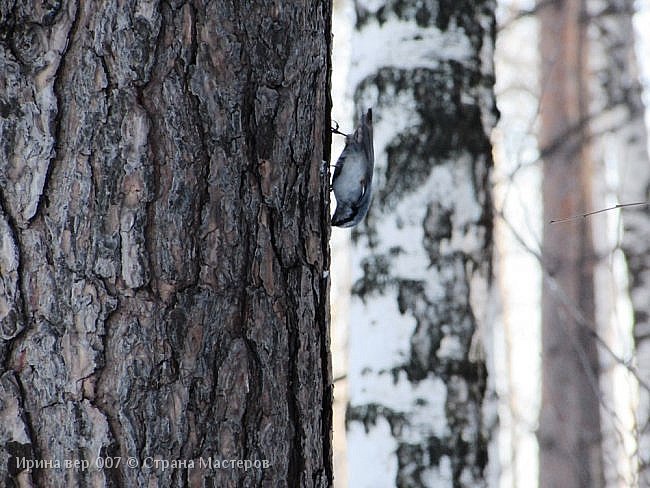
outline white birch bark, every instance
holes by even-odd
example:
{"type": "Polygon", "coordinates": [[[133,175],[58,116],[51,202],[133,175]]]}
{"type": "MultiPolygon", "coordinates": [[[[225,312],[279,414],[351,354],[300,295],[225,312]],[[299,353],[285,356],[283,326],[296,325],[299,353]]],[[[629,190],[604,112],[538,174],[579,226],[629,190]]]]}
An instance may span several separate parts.
{"type": "MultiPolygon", "coordinates": [[[[635,39],[632,17],[634,13],[634,0],[603,1],[590,0],[589,6],[595,79],[594,94],[591,110],[593,114],[592,128],[597,137],[594,143],[595,151],[604,170],[618,170],[618,203],[650,201],[650,164],[647,147],[648,142],[635,51],[635,39]]],[[[615,410],[621,395],[621,384],[611,375],[604,378],[605,391],[609,393],[609,398],[605,398],[605,404],[611,404],[611,410],[602,415],[609,432],[605,432],[606,453],[605,462],[608,485],[650,486],[650,393],[644,385],[650,384],[650,223],[647,206],[624,208],[621,212],[623,227],[621,245],[628,267],[628,288],[633,314],[637,374],[640,380],[638,405],[636,415],[637,466],[629,467],[632,449],[626,436],[627,430],[626,419],[615,410]]],[[[602,370],[616,372],[616,365],[609,355],[610,363],[602,370]]],[[[615,343],[610,346],[615,349],[625,347],[615,343]]],[[[605,331],[611,339],[616,336],[605,331]]],[[[618,412],[625,412],[619,405],[618,412]]]]}
{"type": "MultiPolygon", "coordinates": [[[[644,121],[644,109],[635,52],[635,35],[632,20],[635,2],[631,0],[604,1],[590,0],[589,4],[594,38],[595,57],[599,62],[594,68],[598,79],[592,111],[595,115],[593,122],[594,132],[602,134],[596,144],[603,169],[618,169],[618,204],[650,201],[650,161],[648,155],[647,128],[644,121]]],[[[633,313],[636,368],[640,381],[638,406],[636,411],[637,463],[637,473],[627,473],[624,465],[617,471],[609,471],[610,485],[617,483],[623,474],[626,484],[637,484],[642,487],[650,486],[650,393],[645,385],[650,384],[650,220],[647,206],[625,207],[621,212],[623,228],[621,246],[627,262],[628,274],[628,288],[633,313]]]]}
{"type": "Polygon", "coordinates": [[[485,318],[491,272],[492,220],[488,182],[492,163],[489,134],[496,120],[493,90],[494,1],[474,3],[471,9],[461,4],[439,4],[435,2],[357,1],[355,30],[352,36],[350,82],[355,102],[355,114],[373,106],[375,145],[375,197],[367,219],[352,234],[352,296],[349,329],[348,464],[350,487],[382,487],[485,486],[488,436],[482,413],[486,388],[486,367],[474,340],[480,322],[485,318]]]}

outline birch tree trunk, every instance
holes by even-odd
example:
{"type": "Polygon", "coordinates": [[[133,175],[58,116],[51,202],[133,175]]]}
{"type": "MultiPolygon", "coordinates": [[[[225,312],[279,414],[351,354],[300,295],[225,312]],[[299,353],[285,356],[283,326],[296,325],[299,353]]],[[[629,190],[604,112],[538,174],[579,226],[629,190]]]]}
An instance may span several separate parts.
{"type": "Polygon", "coordinates": [[[408,487],[485,486],[488,434],[482,413],[486,388],[486,364],[475,347],[478,325],[485,318],[491,275],[492,218],[489,179],[492,164],[489,134],[497,118],[493,92],[493,54],[495,27],[493,1],[471,3],[389,1],[380,7],[377,2],[356,0],[356,25],[352,40],[350,81],[358,114],[373,106],[376,165],[373,187],[377,190],[367,220],[352,234],[353,294],[351,306],[349,347],[348,466],[351,487],[408,487]]]}
{"type": "MultiPolygon", "coordinates": [[[[647,147],[648,140],[635,51],[635,38],[632,20],[635,2],[631,0],[589,0],[590,55],[592,60],[590,125],[597,136],[593,138],[594,160],[604,174],[616,174],[617,181],[611,182],[611,186],[617,189],[619,203],[650,201],[650,164],[647,147]]],[[[601,225],[598,234],[596,254],[607,257],[599,263],[612,281],[611,268],[617,256],[609,253],[620,245],[628,264],[628,286],[634,314],[634,335],[636,342],[636,373],[641,380],[637,418],[637,446],[633,448],[634,439],[627,438],[632,428],[626,424],[630,401],[624,402],[622,374],[623,365],[609,354],[601,354],[601,384],[609,408],[600,409],[604,442],[603,447],[606,482],[611,486],[650,486],[650,398],[647,386],[650,382],[650,323],[647,319],[650,315],[650,277],[650,221],[647,207],[622,208],[623,234],[614,236],[617,240],[607,239],[606,225],[601,225]],[[618,402],[623,415],[615,415],[614,410],[618,402]]],[[[604,319],[607,327],[600,333],[611,339],[611,349],[624,349],[623,357],[629,354],[627,341],[616,340],[615,327],[610,315],[597,308],[598,316],[604,319]]],[[[619,297],[615,286],[600,291],[604,300],[598,300],[598,306],[603,307],[603,302],[615,303],[619,297]]],[[[606,212],[600,217],[591,219],[594,225],[611,219],[618,226],[619,222],[616,212],[606,212]]],[[[593,208],[605,207],[602,198],[593,208]]],[[[622,323],[627,324],[627,313],[622,323]]]]}
{"type": "Polygon", "coordinates": [[[600,416],[600,399],[598,354],[595,338],[594,265],[596,260],[589,221],[584,219],[566,224],[549,224],[550,220],[558,217],[578,214],[591,207],[591,162],[588,142],[589,88],[587,73],[586,9],[584,0],[568,0],[563,2],[545,5],[540,9],[542,95],[540,104],[541,118],[539,142],[544,158],[542,187],[544,215],[542,254],[545,279],[542,291],[542,400],[538,434],[540,453],[540,484],[541,488],[572,487],[595,488],[603,486],[600,416]]]}
{"type": "Polygon", "coordinates": [[[322,161],[329,159],[329,91],[330,2],[173,2],[96,2],[0,2],[0,321],[0,484],[30,486],[331,486],[331,385],[328,345],[328,191],[322,161]]]}
{"type": "MultiPolygon", "coordinates": [[[[650,163],[647,146],[647,129],[644,119],[645,108],[642,99],[642,89],[636,63],[634,30],[632,22],[635,1],[631,0],[606,1],[602,0],[590,0],[594,29],[598,33],[597,44],[601,61],[597,66],[598,91],[593,98],[600,104],[592,109],[596,115],[592,124],[598,132],[606,132],[597,143],[600,156],[609,167],[619,167],[619,203],[645,202],[650,201],[650,163]]],[[[636,350],[636,370],[641,380],[637,413],[637,427],[638,487],[650,486],[650,393],[647,388],[650,383],[650,223],[648,207],[622,208],[623,231],[621,245],[628,266],[628,288],[634,316],[634,335],[636,350]]]]}

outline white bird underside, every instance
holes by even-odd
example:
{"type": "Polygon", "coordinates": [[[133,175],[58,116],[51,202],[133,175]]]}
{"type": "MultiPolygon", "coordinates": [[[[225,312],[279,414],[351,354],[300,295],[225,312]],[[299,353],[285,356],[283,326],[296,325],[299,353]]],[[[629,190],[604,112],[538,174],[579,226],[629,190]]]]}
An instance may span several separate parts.
{"type": "Polygon", "coordinates": [[[345,150],[337,163],[337,168],[341,164],[340,170],[337,172],[336,177],[333,182],[333,190],[338,202],[340,195],[355,195],[354,202],[359,201],[363,194],[366,186],[365,181],[365,168],[363,158],[352,154],[347,155],[345,150]]]}

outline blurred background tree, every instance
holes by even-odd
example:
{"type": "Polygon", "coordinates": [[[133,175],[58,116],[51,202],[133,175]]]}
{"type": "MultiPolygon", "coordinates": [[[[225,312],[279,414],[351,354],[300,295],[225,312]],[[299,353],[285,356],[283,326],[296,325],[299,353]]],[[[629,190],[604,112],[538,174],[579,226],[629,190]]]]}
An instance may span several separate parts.
{"type": "MultiPolygon", "coordinates": [[[[456,481],[456,487],[484,482],[492,486],[650,486],[647,479],[650,351],[648,328],[650,223],[647,206],[636,206],[550,226],[548,221],[624,203],[649,201],[650,171],[640,77],[635,58],[640,45],[633,25],[637,6],[632,0],[502,1],[498,3],[497,98],[502,117],[493,134],[497,164],[492,179],[495,198],[496,274],[501,296],[483,295],[499,314],[489,315],[488,387],[483,400],[498,396],[499,428],[493,437],[484,480],[456,481]]],[[[444,229],[455,228],[437,221],[434,232],[419,234],[419,212],[431,208],[430,218],[440,217],[458,192],[435,155],[447,146],[439,141],[422,156],[421,149],[448,127],[435,120],[442,87],[427,75],[443,72],[446,60],[456,60],[463,36],[449,40],[449,29],[427,38],[443,12],[458,26],[463,5],[444,2],[340,2],[337,28],[349,21],[350,32],[341,36],[349,55],[348,97],[354,100],[354,109],[342,112],[351,126],[364,106],[372,105],[379,117],[376,146],[378,192],[367,222],[352,233],[351,310],[334,308],[334,315],[349,328],[348,360],[347,467],[351,486],[454,486],[453,476],[442,476],[430,441],[438,418],[424,399],[441,397],[431,390],[424,394],[425,380],[445,363],[445,358],[431,353],[453,320],[439,313],[427,315],[433,302],[425,293],[406,293],[403,284],[417,262],[430,266],[420,278],[430,292],[446,281],[436,274],[444,257],[427,249],[431,241],[445,242],[444,229]],[[446,190],[417,193],[433,176],[446,184],[446,190]],[[417,184],[409,183],[422,160],[433,170],[418,173],[417,184]],[[429,424],[414,429],[408,420],[428,418],[429,424]],[[398,239],[404,233],[411,237],[407,246],[398,239]],[[411,204],[400,214],[402,198],[411,204]],[[414,103],[408,90],[417,87],[414,103]],[[419,393],[423,400],[408,404],[419,393]],[[425,363],[430,369],[411,368],[425,363]]],[[[449,74],[445,107],[452,113],[457,78],[449,74]]],[[[344,487],[345,474],[335,478],[344,487]]],[[[455,168],[464,167],[460,157],[455,168]]]]}

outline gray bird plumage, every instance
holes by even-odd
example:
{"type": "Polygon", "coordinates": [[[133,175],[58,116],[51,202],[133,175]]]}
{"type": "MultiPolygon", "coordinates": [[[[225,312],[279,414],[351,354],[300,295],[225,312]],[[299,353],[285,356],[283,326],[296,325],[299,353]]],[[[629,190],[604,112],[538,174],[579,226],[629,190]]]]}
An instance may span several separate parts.
{"type": "Polygon", "coordinates": [[[351,227],[357,225],[366,215],[370,205],[372,194],[372,184],[374,161],[372,115],[372,109],[368,109],[367,113],[361,117],[360,123],[353,134],[346,136],[346,145],[335,166],[332,183],[332,188],[337,201],[337,207],[332,219],[332,226],[351,227]]]}

